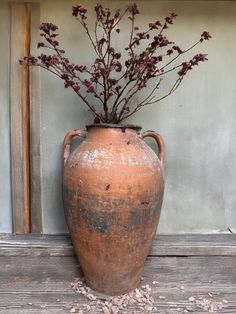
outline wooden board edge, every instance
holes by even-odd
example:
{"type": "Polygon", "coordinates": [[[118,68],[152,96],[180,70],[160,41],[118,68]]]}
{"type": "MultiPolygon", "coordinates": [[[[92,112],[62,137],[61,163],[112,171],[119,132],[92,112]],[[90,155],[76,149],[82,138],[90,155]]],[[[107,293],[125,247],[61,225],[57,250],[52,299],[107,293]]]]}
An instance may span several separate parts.
{"type": "MultiPolygon", "coordinates": [[[[31,233],[43,233],[42,214],[42,190],[41,159],[41,155],[40,128],[41,124],[40,105],[40,86],[39,67],[31,67],[30,70],[30,179],[30,189],[31,193],[30,197],[31,219],[31,233]]],[[[36,3],[32,3],[31,6],[31,54],[36,56],[37,52],[37,43],[39,40],[40,9],[40,5],[36,3]]]]}
{"type": "MultiPolygon", "coordinates": [[[[43,235],[24,235],[8,236],[0,235],[0,255],[12,255],[10,256],[19,255],[56,256],[73,256],[74,254],[70,238],[68,235],[52,236],[54,235],[47,236],[43,235]]],[[[193,243],[177,243],[174,234],[172,237],[172,244],[170,241],[170,236],[167,236],[168,242],[164,243],[165,236],[162,236],[162,242],[159,244],[156,240],[154,241],[148,257],[174,256],[172,257],[193,256],[236,256],[236,243],[234,244],[227,243],[227,239],[222,239],[222,243],[216,242],[206,243],[201,241],[193,243]]],[[[236,241],[236,235],[232,236],[236,241]]],[[[197,238],[196,234],[195,238],[197,238]]]]}
{"type": "Polygon", "coordinates": [[[11,147],[11,177],[12,199],[13,221],[13,232],[18,233],[26,233],[30,232],[29,192],[29,177],[28,142],[27,125],[24,124],[24,120],[28,119],[28,80],[28,70],[21,67],[19,60],[23,55],[29,43],[29,37],[24,33],[27,31],[29,22],[28,17],[29,12],[25,4],[21,4],[11,3],[11,46],[10,69],[10,121],[11,125],[10,129],[11,147]]]}

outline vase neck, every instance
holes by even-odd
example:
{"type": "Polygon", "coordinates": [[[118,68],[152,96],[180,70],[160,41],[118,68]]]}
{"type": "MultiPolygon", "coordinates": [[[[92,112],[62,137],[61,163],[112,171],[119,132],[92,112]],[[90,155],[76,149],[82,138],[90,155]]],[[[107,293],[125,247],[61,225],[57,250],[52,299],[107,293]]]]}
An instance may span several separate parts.
{"type": "Polygon", "coordinates": [[[136,137],[139,132],[140,129],[141,131],[141,126],[131,125],[127,125],[99,124],[92,124],[94,125],[90,125],[86,126],[86,127],[88,131],[88,136],[87,136],[89,140],[104,141],[102,142],[109,141],[119,141],[127,137],[136,137]]]}
{"type": "Polygon", "coordinates": [[[86,126],[87,131],[88,130],[93,128],[110,129],[120,129],[124,131],[127,129],[135,130],[137,132],[141,130],[142,128],[141,126],[132,124],[111,124],[101,123],[99,124],[91,124],[86,126]]]}

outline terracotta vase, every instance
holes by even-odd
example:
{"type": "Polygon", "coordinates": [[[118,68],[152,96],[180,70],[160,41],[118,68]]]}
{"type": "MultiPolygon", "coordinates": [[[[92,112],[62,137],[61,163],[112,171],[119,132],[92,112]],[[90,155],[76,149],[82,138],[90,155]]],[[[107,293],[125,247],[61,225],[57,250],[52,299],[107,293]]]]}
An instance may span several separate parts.
{"type": "Polygon", "coordinates": [[[126,293],[136,288],[140,281],[145,261],[151,246],[159,220],[164,188],[163,174],[164,144],[160,135],[152,131],[148,131],[140,134],[141,127],[130,125],[120,125],[98,124],[87,126],[87,131],[75,130],[68,132],[64,140],[64,168],[63,195],[66,219],[76,254],[88,285],[93,289],[108,295],[117,295],[126,293]],[[144,137],[151,137],[156,140],[159,152],[158,157],[144,141],[144,137]],[[82,137],[86,139],[70,154],[71,139],[76,136],[82,137]]]}

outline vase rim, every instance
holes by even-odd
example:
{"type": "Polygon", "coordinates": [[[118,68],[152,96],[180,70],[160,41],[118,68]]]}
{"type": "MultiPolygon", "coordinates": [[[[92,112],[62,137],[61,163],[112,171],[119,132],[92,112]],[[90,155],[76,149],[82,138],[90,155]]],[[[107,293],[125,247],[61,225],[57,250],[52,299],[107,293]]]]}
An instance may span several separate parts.
{"type": "Polygon", "coordinates": [[[133,124],[116,124],[104,123],[100,123],[98,124],[92,124],[86,125],[86,129],[89,130],[89,129],[94,127],[105,128],[119,128],[124,130],[125,129],[133,129],[137,131],[139,131],[143,128],[141,126],[133,124]]]}

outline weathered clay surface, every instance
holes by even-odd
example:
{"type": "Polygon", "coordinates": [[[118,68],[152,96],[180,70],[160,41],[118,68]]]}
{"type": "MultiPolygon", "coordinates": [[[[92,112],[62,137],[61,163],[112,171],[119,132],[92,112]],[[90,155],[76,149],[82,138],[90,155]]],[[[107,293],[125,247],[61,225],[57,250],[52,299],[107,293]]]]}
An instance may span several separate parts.
{"type": "Polygon", "coordinates": [[[65,162],[63,190],[65,213],[67,222],[77,256],[88,284],[93,289],[109,295],[116,295],[128,292],[137,286],[141,277],[145,260],[150,248],[159,220],[164,186],[162,168],[162,163],[164,156],[164,145],[160,136],[151,131],[139,135],[135,129],[127,128],[110,128],[99,126],[89,127],[87,134],[78,130],[69,132],[65,139],[65,162]],[[71,138],[76,135],[86,137],[85,141],[67,158],[71,138]],[[159,147],[160,160],[156,155],[145,143],[142,138],[150,135],[155,138],[159,147]]]}

